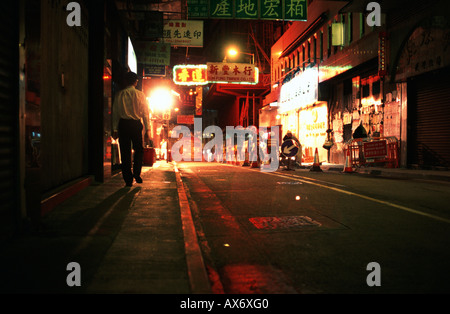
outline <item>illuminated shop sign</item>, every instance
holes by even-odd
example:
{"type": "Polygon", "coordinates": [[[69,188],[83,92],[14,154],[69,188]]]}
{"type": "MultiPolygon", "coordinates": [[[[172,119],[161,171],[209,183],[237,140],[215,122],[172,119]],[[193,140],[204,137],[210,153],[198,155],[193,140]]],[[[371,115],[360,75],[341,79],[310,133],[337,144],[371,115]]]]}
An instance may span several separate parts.
{"type": "Polygon", "coordinates": [[[316,67],[307,69],[302,73],[299,74],[288,82],[282,85],[280,92],[279,107],[279,112],[282,113],[296,109],[304,108],[312,104],[318,100],[318,69],[316,67]]]}
{"type": "Polygon", "coordinates": [[[305,152],[306,156],[310,157],[314,156],[315,148],[318,148],[320,161],[325,161],[327,158],[327,151],[322,147],[327,137],[327,125],[328,111],[326,102],[319,102],[314,106],[299,111],[299,139],[305,152]]]}
{"type": "Polygon", "coordinates": [[[223,83],[246,84],[258,84],[259,72],[258,68],[252,64],[240,63],[234,63],[221,62],[217,63],[207,63],[207,79],[209,83],[223,83]]]}
{"type": "Polygon", "coordinates": [[[178,65],[174,66],[173,75],[173,80],[175,84],[182,85],[204,85],[210,83],[235,84],[258,84],[259,80],[259,72],[258,68],[251,64],[237,63],[227,63],[221,62],[219,63],[208,63],[205,65],[178,65]]]}
{"type": "Polygon", "coordinates": [[[207,65],[175,65],[173,71],[173,80],[175,84],[182,85],[204,85],[208,83],[207,78],[207,65]]]}
{"type": "Polygon", "coordinates": [[[137,71],[137,61],[135,51],[133,47],[133,45],[130,38],[128,36],[128,59],[127,59],[130,70],[131,71],[136,73],[137,71]]]}
{"type": "Polygon", "coordinates": [[[320,66],[319,81],[322,82],[329,79],[334,77],[351,69],[352,69],[352,66],[348,65],[346,66],[320,66]]]}

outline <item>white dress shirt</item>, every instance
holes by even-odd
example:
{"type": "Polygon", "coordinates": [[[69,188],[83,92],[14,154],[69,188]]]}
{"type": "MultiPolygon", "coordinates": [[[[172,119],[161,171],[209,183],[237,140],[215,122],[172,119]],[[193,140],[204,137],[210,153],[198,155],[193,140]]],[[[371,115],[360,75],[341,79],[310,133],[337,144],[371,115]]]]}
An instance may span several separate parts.
{"type": "Polygon", "coordinates": [[[148,131],[150,127],[149,122],[149,110],[147,100],[145,94],[132,85],[120,91],[115,97],[113,107],[113,131],[117,131],[120,118],[121,119],[127,119],[142,120],[146,131],[148,131]]]}

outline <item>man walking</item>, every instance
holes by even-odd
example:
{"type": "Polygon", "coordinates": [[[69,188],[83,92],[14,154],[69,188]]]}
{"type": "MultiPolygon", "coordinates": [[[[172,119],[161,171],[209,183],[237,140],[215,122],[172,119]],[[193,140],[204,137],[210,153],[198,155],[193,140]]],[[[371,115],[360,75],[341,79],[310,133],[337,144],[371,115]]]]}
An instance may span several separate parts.
{"type": "Polygon", "coordinates": [[[144,93],[136,89],[138,78],[137,74],[132,72],[127,72],[125,78],[125,82],[127,87],[120,91],[115,97],[113,105],[113,138],[119,138],[119,142],[122,164],[122,175],[127,187],[132,185],[134,178],[137,183],[142,183],[141,172],[143,160],[143,143],[142,134],[143,126],[141,122],[142,119],[145,127],[145,140],[150,137],[149,112],[147,101],[144,93]],[[131,162],[131,149],[133,146],[134,152],[133,168],[131,162]]]}

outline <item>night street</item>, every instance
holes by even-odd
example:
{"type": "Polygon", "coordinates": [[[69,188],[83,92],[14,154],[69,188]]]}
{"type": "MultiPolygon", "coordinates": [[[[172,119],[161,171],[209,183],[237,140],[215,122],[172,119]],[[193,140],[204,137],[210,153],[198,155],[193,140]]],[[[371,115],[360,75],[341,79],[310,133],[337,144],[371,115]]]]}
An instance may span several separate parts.
{"type": "Polygon", "coordinates": [[[290,172],[263,173],[257,170],[214,163],[182,163],[179,167],[193,201],[198,225],[203,232],[202,240],[207,248],[210,265],[217,272],[226,293],[448,293],[449,274],[448,269],[450,237],[450,214],[447,209],[450,198],[450,184],[446,182],[423,182],[411,180],[398,180],[332,172],[320,173],[301,170],[290,172]],[[381,267],[381,287],[369,287],[365,280],[370,272],[365,269],[369,262],[377,262],[381,267]]]}
{"type": "MultiPolygon", "coordinates": [[[[278,314],[304,312],[308,304],[322,312],[324,305],[331,305],[333,311],[372,308],[375,302],[351,303],[341,295],[393,296],[404,312],[406,303],[416,308],[416,302],[403,302],[401,295],[450,295],[450,0],[61,0],[0,1],[1,41],[0,66],[0,291],[1,295],[30,294],[43,295],[144,295],[144,311],[160,313],[255,309],[278,314]],[[341,304],[311,299],[336,294],[341,304]]],[[[139,303],[127,302],[125,310],[142,309],[139,303]]],[[[15,302],[13,309],[24,304],[36,308],[36,302],[15,302]]],[[[63,308],[80,304],[71,300],[63,308]]]]}
{"type": "Polygon", "coordinates": [[[42,227],[38,233],[18,239],[2,249],[1,269],[5,292],[50,293],[63,293],[252,294],[326,294],[447,293],[449,250],[450,214],[446,208],[450,195],[450,181],[403,180],[334,171],[312,172],[307,169],[262,173],[259,169],[212,162],[192,162],[170,163],[159,161],[152,167],[144,167],[144,184],[125,189],[116,175],[109,184],[91,186],[60,205],[42,221],[42,227]],[[80,286],[70,286],[65,282],[72,272],[65,267],[71,262],[79,263],[81,270],[80,286]],[[379,286],[368,286],[367,279],[373,269],[367,267],[372,261],[379,264],[379,286]]]}

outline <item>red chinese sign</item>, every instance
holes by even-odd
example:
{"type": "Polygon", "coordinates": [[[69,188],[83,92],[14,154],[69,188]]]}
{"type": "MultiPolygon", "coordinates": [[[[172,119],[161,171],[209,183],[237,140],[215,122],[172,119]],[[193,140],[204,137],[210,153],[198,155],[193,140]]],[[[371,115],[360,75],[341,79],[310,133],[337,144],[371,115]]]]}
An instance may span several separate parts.
{"type": "Polygon", "coordinates": [[[252,64],[238,63],[231,63],[222,62],[218,63],[207,63],[207,78],[208,82],[213,83],[229,83],[252,84],[257,84],[259,75],[258,70],[259,69],[252,64]]]}
{"type": "Polygon", "coordinates": [[[177,118],[177,124],[194,124],[194,115],[178,115],[177,118]]]}
{"type": "Polygon", "coordinates": [[[173,79],[175,84],[182,85],[203,85],[208,83],[207,78],[207,70],[206,65],[178,65],[174,66],[173,73],[173,79]]]}
{"type": "Polygon", "coordinates": [[[365,158],[383,157],[387,155],[387,147],[386,140],[381,140],[383,141],[365,142],[364,145],[364,154],[365,158]]]}

